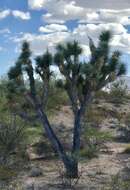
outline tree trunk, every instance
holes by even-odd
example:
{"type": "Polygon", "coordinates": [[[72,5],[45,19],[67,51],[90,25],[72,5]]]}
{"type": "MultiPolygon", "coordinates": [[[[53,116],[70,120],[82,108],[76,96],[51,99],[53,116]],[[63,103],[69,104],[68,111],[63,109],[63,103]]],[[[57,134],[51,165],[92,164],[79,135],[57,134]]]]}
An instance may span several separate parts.
{"type": "Polygon", "coordinates": [[[39,108],[38,110],[38,114],[41,122],[43,126],[43,128],[44,128],[49,140],[50,140],[51,143],[54,148],[58,153],[60,157],[60,158],[64,159],[66,158],[66,154],[62,145],[60,141],[53,130],[49,122],[45,113],[39,108]]]}
{"type": "Polygon", "coordinates": [[[39,107],[38,114],[39,112],[39,117],[43,126],[48,137],[52,145],[58,154],[60,158],[63,162],[64,166],[66,170],[66,176],[73,178],[77,178],[78,176],[78,163],[76,159],[75,158],[74,159],[72,154],[72,157],[70,156],[67,155],[60,141],[56,135],[51,127],[51,126],[47,118],[47,117],[41,109],[39,107]]]}
{"type": "Polygon", "coordinates": [[[72,153],[74,154],[78,154],[80,149],[80,143],[81,129],[81,114],[80,110],[78,110],[74,117],[75,117],[74,123],[74,127],[73,140],[73,144],[72,153]]]}
{"type": "Polygon", "coordinates": [[[64,167],[66,167],[66,176],[69,178],[78,178],[78,161],[75,159],[71,160],[69,160],[68,164],[64,167]]]}
{"type": "Polygon", "coordinates": [[[72,151],[74,154],[78,154],[80,149],[80,145],[81,129],[81,121],[84,117],[86,109],[89,105],[91,102],[94,95],[92,92],[87,94],[86,95],[86,96],[84,100],[84,102],[82,102],[80,109],[77,109],[79,110],[75,113],[74,114],[75,119],[74,123],[74,127],[73,142],[73,146],[72,151]]]}

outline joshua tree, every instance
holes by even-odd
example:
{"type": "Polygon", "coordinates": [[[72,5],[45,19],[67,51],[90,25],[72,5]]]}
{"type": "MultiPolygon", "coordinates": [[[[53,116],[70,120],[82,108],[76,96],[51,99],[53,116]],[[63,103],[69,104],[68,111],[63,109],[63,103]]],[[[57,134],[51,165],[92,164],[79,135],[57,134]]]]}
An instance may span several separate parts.
{"type": "MultiPolygon", "coordinates": [[[[82,53],[82,49],[76,41],[67,43],[64,45],[58,45],[56,49],[57,51],[54,57],[54,62],[52,56],[48,51],[42,56],[36,57],[36,65],[35,70],[32,64],[31,57],[31,53],[29,48],[29,44],[25,41],[23,44],[21,53],[15,66],[11,68],[8,75],[12,85],[18,89],[20,88],[25,98],[26,96],[31,104],[32,104],[36,114],[36,118],[40,121],[50,141],[54,148],[57,152],[60,158],[63,162],[66,169],[66,172],[69,177],[78,177],[78,155],[80,148],[81,124],[83,118],[86,110],[93,99],[96,91],[100,90],[110,82],[114,81],[117,77],[125,73],[125,68],[124,64],[120,62],[120,53],[117,51],[111,53],[109,49],[109,43],[111,36],[109,31],[103,32],[100,36],[98,46],[95,46],[91,38],[89,40],[89,44],[91,52],[91,57],[89,62],[82,62],[81,59],[82,53]],[[49,83],[51,75],[50,67],[53,62],[57,65],[61,73],[65,78],[64,82],[64,86],[68,94],[71,103],[74,116],[73,144],[71,153],[67,153],[59,139],[55,133],[50,123],[46,114],[46,105],[48,96],[49,88],[49,83]],[[34,73],[38,74],[42,82],[42,96],[37,92],[35,80],[34,73]],[[29,86],[25,85],[24,78],[25,73],[27,74],[29,82],[29,86]]],[[[22,113],[21,116],[30,117],[24,113],[22,113]]]]}

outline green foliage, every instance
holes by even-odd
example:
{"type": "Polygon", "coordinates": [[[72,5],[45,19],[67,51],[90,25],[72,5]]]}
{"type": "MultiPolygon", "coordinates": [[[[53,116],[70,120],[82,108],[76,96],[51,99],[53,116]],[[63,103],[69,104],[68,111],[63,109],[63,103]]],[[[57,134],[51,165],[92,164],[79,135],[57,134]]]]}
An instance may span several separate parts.
{"type": "Polygon", "coordinates": [[[62,89],[64,88],[64,81],[61,79],[57,80],[56,81],[56,87],[62,89]]]}
{"type": "Polygon", "coordinates": [[[105,113],[103,109],[99,109],[96,105],[97,104],[92,104],[87,111],[85,116],[85,120],[86,122],[91,124],[97,127],[99,126],[106,117],[106,111],[105,113]]]}
{"type": "MultiPolygon", "coordinates": [[[[54,63],[58,66],[61,73],[65,77],[64,84],[60,82],[60,86],[65,87],[69,96],[70,100],[75,108],[78,104],[81,106],[87,94],[91,93],[91,92],[100,90],[107,84],[115,80],[119,76],[125,73],[125,68],[124,64],[120,60],[121,53],[117,51],[113,52],[110,57],[109,43],[111,38],[111,33],[108,31],[101,33],[97,47],[96,47],[93,42],[89,37],[90,44],[91,56],[89,63],[79,61],[83,51],[78,42],[74,41],[75,42],[69,42],[63,45],[59,44],[56,49],[57,51],[54,57],[54,63]]],[[[34,95],[36,102],[36,98],[37,90],[36,81],[34,75],[35,71],[37,73],[41,80],[42,85],[40,90],[42,94],[40,97],[40,101],[43,102],[44,108],[47,103],[47,100],[49,96],[49,91],[50,81],[52,73],[50,67],[53,62],[53,58],[51,54],[48,50],[41,56],[36,57],[35,62],[35,70],[32,64],[30,47],[28,42],[24,42],[22,46],[22,50],[17,62],[13,68],[11,68],[8,74],[10,81],[13,85],[9,93],[13,93],[12,90],[14,89],[18,90],[19,88],[24,90],[19,92],[24,95],[28,93],[28,85],[25,85],[24,76],[24,72],[28,75],[30,91],[32,97],[34,102],[34,95]]]]}
{"type": "Polygon", "coordinates": [[[89,44],[91,52],[91,57],[89,62],[82,62],[80,61],[80,57],[82,53],[82,49],[79,44],[75,41],[71,43],[61,44],[57,46],[57,52],[55,55],[54,59],[55,63],[59,68],[60,72],[62,73],[65,78],[65,87],[67,91],[69,97],[73,105],[79,104],[81,106],[83,102],[86,95],[91,94],[91,92],[95,92],[101,89],[105,86],[110,82],[114,81],[117,77],[125,73],[125,65],[121,62],[120,58],[121,56],[120,52],[116,51],[115,51],[111,54],[110,55],[110,50],[109,43],[111,39],[111,33],[108,31],[104,31],[106,32],[102,32],[99,38],[99,42],[97,46],[95,46],[93,41],[90,37],[89,40],[89,44]]]}
{"type": "Polygon", "coordinates": [[[114,103],[122,103],[126,100],[127,94],[127,85],[126,85],[124,80],[119,80],[119,81],[112,84],[110,91],[110,101],[112,101],[114,103]]]}
{"type": "Polygon", "coordinates": [[[99,153],[99,148],[94,144],[88,146],[86,146],[88,147],[80,150],[80,155],[82,158],[86,158],[91,159],[95,157],[97,157],[98,151],[99,153]]]}
{"type": "Polygon", "coordinates": [[[68,98],[66,92],[65,93],[64,89],[57,88],[55,85],[51,87],[48,99],[47,108],[47,112],[49,113],[53,113],[57,110],[58,110],[63,106],[68,104],[68,98]]]}
{"type": "Polygon", "coordinates": [[[6,180],[10,180],[12,178],[17,176],[15,175],[17,175],[15,171],[5,166],[0,166],[0,181],[6,180]]]}
{"type": "Polygon", "coordinates": [[[6,114],[8,113],[8,103],[6,95],[7,97],[7,80],[5,79],[1,80],[0,81],[0,118],[3,119],[1,118],[6,118],[6,114]]]}
{"type": "Polygon", "coordinates": [[[97,100],[101,101],[99,100],[105,100],[105,101],[109,100],[109,96],[110,97],[108,92],[103,90],[99,90],[101,91],[96,92],[95,97],[95,101],[99,101],[97,100]]]}
{"type": "Polygon", "coordinates": [[[14,119],[16,118],[12,119],[11,117],[11,120],[3,123],[2,121],[0,124],[0,153],[1,153],[0,157],[1,163],[6,164],[7,160],[8,162],[10,157],[14,152],[18,152],[17,151],[20,147],[24,145],[24,143],[23,143],[25,139],[24,138],[24,130],[23,126],[20,125],[22,124],[18,124],[18,122],[14,119]]]}
{"type": "Polygon", "coordinates": [[[114,176],[112,176],[111,185],[110,183],[108,188],[105,189],[108,190],[129,190],[130,185],[130,181],[129,180],[125,180],[121,179],[121,176],[120,178],[119,174],[118,174],[114,176]]]}
{"type": "Polygon", "coordinates": [[[8,71],[8,76],[10,80],[15,78],[20,77],[18,76],[22,74],[21,65],[19,61],[15,63],[17,64],[13,67],[11,67],[9,73],[8,71]]]}
{"type": "Polygon", "coordinates": [[[109,141],[112,139],[112,135],[111,134],[107,132],[103,132],[101,131],[97,128],[91,127],[91,126],[89,127],[85,127],[83,134],[83,139],[84,139],[83,143],[83,147],[80,152],[81,157],[86,157],[90,159],[96,156],[97,156],[98,153],[100,149],[104,142],[109,141]]]}
{"type": "MultiPolygon", "coordinates": [[[[33,109],[38,122],[40,121],[45,128],[47,134],[51,142],[56,150],[63,161],[67,170],[68,167],[64,158],[65,158],[71,162],[76,159],[72,156],[79,151],[80,139],[80,121],[82,117],[85,113],[86,107],[91,103],[95,96],[95,93],[100,90],[104,87],[109,83],[114,81],[119,76],[125,73],[125,67],[120,59],[121,53],[115,50],[111,55],[109,45],[111,38],[111,34],[108,30],[104,32],[102,32],[99,38],[99,42],[96,47],[91,39],[89,39],[90,43],[91,56],[89,62],[80,61],[83,51],[78,42],[69,42],[65,44],[59,44],[56,49],[56,53],[54,57],[54,62],[52,59],[52,55],[47,51],[43,56],[38,56],[35,60],[35,65],[34,67],[31,57],[31,53],[30,48],[28,42],[24,42],[22,46],[22,50],[18,60],[12,70],[10,70],[8,74],[10,79],[12,83],[16,85],[16,89],[21,88],[22,85],[25,88],[23,92],[21,92],[21,96],[28,98],[29,102],[33,109]],[[50,87],[51,87],[50,82],[52,73],[50,68],[53,62],[57,65],[60,71],[63,76],[64,83],[63,87],[64,87],[66,91],[71,103],[75,121],[74,124],[74,136],[72,152],[75,153],[69,158],[66,153],[63,152],[62,144],[57,136],[53,130],[46,114],[47,109],[52,109],[48,106],[50,105],[55,108],[56,104],[61,104],[62,96],[65,101],[65,93],[61,95],[60,89],[56,89],[58,93],[57,92],[57,96],[53,96],[53,100],[48,98],[51,96],[50,87]],[[37,89],[35,73],[39,77],[41,82],[40,89],[37,89]],[[24,74],[26,73],[28,77],[28,82],[25,86],[25,81],[24,74]]],[[[95,137],[92,133],[92,137],[89,133],[90,137],[88,141],[86,139],[86,148],[87,146],[91,149],[89,154],[95,153],[97,148],[98,141],[105,138],[104,134],[98,136],[98,132],[96,132],[95,137]]],[[[96,124],[99,124],[99,116],[97,116],[96,124]]]]}
{"type": "Polygon", "coordinates": [[[48,51],[48,49],[45,54],[41,56],[36,57],[35,61],[36,59],[36,71],[41,77],[42,78],[46,79],[44,80],[48,79],[49,81],[49,79],[52,74],[51,70],[50,72],[50,67],[52,64],[52,56],[48,51]]]}
{"type": "Polygon", "coordinates": [[[43,128],[42,130],[41,126],[31,127],[27,126],[29,127],[26,127],[25,132],[26,140],[27,142],[26,143],[30,145],[31,144],[38,142],[43,135],[43,128]]]}
{"type": "Polygon", "coordinates": [[[93,127],[88,127],[87,129],[86,127],[85,134],[85,138],[87,141],[87,138],[94,138],[92,137],[96,138],[96,142],[100,142],[101,140],[101,142],[105,141],[103,142],[110,140],[112,136],[111,135],[111,134],[107,132],[99,131],[101,130],[93,127]]]}

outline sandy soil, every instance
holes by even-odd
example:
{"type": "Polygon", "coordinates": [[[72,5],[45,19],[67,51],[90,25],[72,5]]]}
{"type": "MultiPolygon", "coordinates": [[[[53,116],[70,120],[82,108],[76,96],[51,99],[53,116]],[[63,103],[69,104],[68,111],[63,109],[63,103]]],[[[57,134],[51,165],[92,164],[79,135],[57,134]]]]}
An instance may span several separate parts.
{"type": "MultiPolygon", "coordinates": [[[[111,180],[113,178],[111,177],[116,175],[125,168],[129,167],[130,159],[128,154],[123,153],[128,144],[127,143],[123,143],[112,141],[113,142],[109,142],[105,143],[105,148],[102,149],[99,154],[97,158],[94,158],[90,160],[85,160],[80,163],[80,167],[81,177],[79,180],[79,184],[77,185],[77,189],[90,190],[101,190],[102,186],[104,186],[104,184],[108,184],[111,180]]],[[[48,159],[32,161],[30,163],[31,167],[35,166],[39,166],[42,170],[43,172],[43,176],[39,177],[29,177],[29,171],[20,173],[17,179],[15,179],[15,182],[20,183],[22,182],[23,186],[30,188],[30,190],[43,190],[41,189],[47,190],[45,189],[51,190],[60,189],[59,183],[60,184],[61,183],[61,179],[59,177],[60,172],[61,168],[61,163],[57,160],[52,160],[51,157],[48,161],[48,159]]],[[[52,122],[52,123],[61,125],[62,127],[61,129],[57,129],[54,124],[55,130],[59,130],[59,133],[64,135],[65,138],[66,135],[66,140],[71,139],[71,137],[67,136],[68,132],[72,130],[73,122],[73,115],[69,107],[65,106],[53,117],[52,122]],[[64,134],[63,133],[64,130],[64,134]]],[[[101,130],[109,130],[109,125],[108,125],[107,121],[103,121],[103,123],[101,127],[101,130]],[[104,125],[104,123],[107,123],[107,125],[104,125]]],[[[123,107],[123,111],[127,109],[123,107]]],[[[114,132],[115,128],[114,130],[113,128],[113,134],[114,132]]]]}

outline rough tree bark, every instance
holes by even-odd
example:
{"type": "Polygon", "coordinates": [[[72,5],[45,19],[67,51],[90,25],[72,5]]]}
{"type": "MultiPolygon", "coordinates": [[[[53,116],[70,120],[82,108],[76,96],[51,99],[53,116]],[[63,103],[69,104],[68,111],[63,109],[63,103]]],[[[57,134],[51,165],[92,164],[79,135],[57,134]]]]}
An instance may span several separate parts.
{"type": "Polygon", "coordinates": [[[66,170],[66,174],[68,177],[75,178],[78,176],[78,171],[75,176],[75,167],[77,172],[77,166],[74,159],[72,159],[72,157],[67,155],[59,139],[56,135],[50,124],[46,115],[42,109],[40,105],[36,104],[36,110],[37,112],[42,125],[45,130],[46,133],[54,149],[55,149],[59,156],[61,160],[62,160],[66,170]]]}

